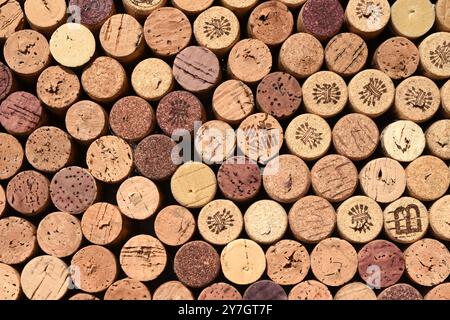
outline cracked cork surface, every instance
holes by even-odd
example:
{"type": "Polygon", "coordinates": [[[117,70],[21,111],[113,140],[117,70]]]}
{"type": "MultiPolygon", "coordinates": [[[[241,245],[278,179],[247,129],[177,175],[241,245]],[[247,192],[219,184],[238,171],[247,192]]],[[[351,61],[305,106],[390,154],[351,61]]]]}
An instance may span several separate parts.
{"type": "Polygon", "coordinates": [[[0,40],[3,42],[10,36],[15,32],[23,29],[24,25],[24,14],[19,2],[14,0],[3,0],[0,5],[2,10],[2,15],[0,18],[0,40]]]}
{"type": "Polygon", "coordinates": [[[254,111],[255,101],[252,90],[243,82],[238,80],[227,80],[219,85],[214,92],[212,103],[213,111],[217,119],[224,121],[232,125],[238,124],[254,111]]]}
{"type": "Polygon", "coordinates": [[[181,206],[176,205],[172,205],[164,208],[160,211],[156,217],[154,225],[156,236],[165,244],[171,246],[177,246],[182,245],[191,239],[196,229],[196,220],[189,210],[181,206]]]}
{"type": "Polygon", "coordinates": [[[24,4],[24,9],[27,20],[31,27],[33,29],[47,35],[51,35],[60,25],[64,23],[67,16],[67,8],[65,0],[53,0],[49,1],[37,0],[27,0],[24,4]]]}

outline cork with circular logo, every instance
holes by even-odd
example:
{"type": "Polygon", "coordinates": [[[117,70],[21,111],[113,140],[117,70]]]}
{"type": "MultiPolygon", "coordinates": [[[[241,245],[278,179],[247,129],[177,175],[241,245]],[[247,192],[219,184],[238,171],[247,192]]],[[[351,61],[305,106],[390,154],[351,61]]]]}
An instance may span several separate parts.
{"type": "Polygon", "coordinates": [[[449,32],[450,30],[450,13],[448,9],[450,2],[447,0],[437,0],[435,7],[436,13],[436,25],[438,30],[440,31],[449,32]]]}
{"type": "Polygon", "coordinates": [[[0,263],[0,298],[2,301],[7,300],[18,300],[21,294],[20,279],[20,274],[12,267],[6,264],[0,263]]]}
{"type": "Polygon", "coordinates": [[[139,96],[149,101],[159,100],[172,90],[174,84],[174,80],[172,74],[172,70],[168,64],[162,60],[155,58],[149,58],[138,63],[132,72],[131,83],[134,90],[139,96]]]}
{"type": "Polygon", "coordinates": [[[171,205],[163,208],[157,215],[154,224],[155,233],[159,240],[165,244],[171,246],[177,246],[182,245],[191,239],[196,229],[196,222],[194,217],[190,211],[182,206],[175,205],[171,205]]]}
{"type": "Polygon", "coordinates": [[[445,119],[443,120],[439,120],[435,122],[427,129],[425,133],[426,143],[428,148],[433,155],[443,160],[450,160],[450,120],[445,119]]]}
{"type": "Polygon", "coordinates": [[[259,0],[220,0],[220,4],[234,12],[238,17],[241,17],[248,13],[251,10],[257,5],[259,0]]]}
{"type": "Polygon", "coordinates": [[[349,283],[338,290],[338,291],[335,295],[334,300],[376,300],[377,298],[375,293],[367,284],[359,282],[353,282],[349,283]]]}
{"type": "Polygon", "coordinates": [[[194,143],[195,149],[203,162],[207,164],[220,164],[232,155],[233,155],[236,147],[236,135],[234,129],[227,123],[220,120],[212,120],[205,123],[199,128],[195,134],[194,143]]]}
{"type": "Polygon", "coordinates": [[[0,133],[0,180],[6,180],[12,178],[16,174],[17,174],[22,166],[24,158],[24,152],[22,146],[18,140],[14,136],[4,133],[0,133]]]}
{"type": "Polygon", "coordinates": [[[2,186],[0,186],[0,219],[5,213],[6,207],[7,205],[6,194],[2,186]]]}
{"type": "Polygon", "coordinates": [[[377,299],[380,300],[423,300],[423,298],[419,291],[410,285],[405,283],[399,283],[385,289],[378,295],[377,299]]]}
{"type": "Polygon", "coordinates": [[[137,300],[141,301],[146,300],[151,300],[151,294],[149,290],[144,283],[136,280],[132,279],[125,278],[115,282],[109,287],[105,293],[104,300],[137,300]]]}
{"type": "Polygon", "coordinates": [[[65,22],[67,11],[66,1],[62,0],[55,0],[50,2],[38,0],[28,0],[24,2],[24,11],[26,15],[28,22],[32,29],[36,30],[43,34],[47,35],[51,35],[57,28],[65,22]]]}
{"type": "Polygon", "coordinates": [[[178,281],[169,281],[164,283],[157,288],[153,294],[153,300],[194,300],[194,297],[191,291],[184,285],[178,281]]]}
{"type": "Polygon", "coordinates": [[[7,38],[13,34],[13,33],[23,29],[24,25],[24,14],[19,1],[11,0],[2,0],[2,15],[0,18],[0,41],[4,42],[7,38]]]}
{"type": "Polygon", "coordinates": [[[77,293],[68,299],[68,300],[83,301],[96,301],[100,300],[100,299],[93,295],[85,293],[77,293]]]}
{"type": "Polygon", "coordinates": [[[333,300],[333,297],[327,286],[318,281],[314,280],[308,280],[298,284],[292,288],[288,296],[288,300],[333,300]]]}
{"type": "Polygon", "coordinates": [[[445,196],[434,202],[432,206],[430,207],[429,212],[430,227],[434,234],[440,239],[446,241],[450,241],[450,215],[448,215],[450,208],[450,195],[445,195],[445,196]]]}
{"type": "Polygon", "coordinates": [[[36,238],[36,229],[34,225],[28,221],[22,218],[12,216],[0,219],[0,231],[2,235],[0,239],[0,263],[11,265],[21,264],[34,256],[38,249],[38,246],[36,238]]]}
{"type": "Polygon", "coordinates": [[[11,71],[11,70],[8,66],[1,62],[0,63],[0,102],[2,101],[17,89],[17,82],[11,71]]]}
{"type": "Polygon", "coordinates": [[[394,33],[401,36],[411,39],[416,39],[424,35],[433,27],[435,20],[435,6],[428,0],[398,0],[391,6],[391,26],[394,33]]]}
{"type": "Polygon", "coordinates": [[[444,116],[444,118],[450,118],[450,103],[446,101],[449,101],[450,93],[450,81],[447,81],[441,88],[441,100],[442,112],[444,116]]]}
{"type": "Polygon", "coordinates": [[[123,0],[123,5],[126,12],[130,15],[141,21],[146,19],[150,13],[157,9],[166,5],[167,0],[154,0],[150,1],[146,0],[123,0]]]}
{"type": "Polygon", "coordinates": [[[425,300],[450,300],[450,283],[446,282],[439,285],[438,285],[430,290],[425,296],[425,300]]]}
{"type": "Polygon", "coordinates": [[[450,33],[446,32],[438,32],[430,35],[423,40],[419,45],[420,65],[422,71],[425,76],[434,80],[445,79],[450,77],[450,61],[448,58],[448,52],[450,45],[450,33]]]}
{"type": "Polygon", "coordinates": [[[181,10],[187,14],[190,15],[196,15],[200,13],[208,8],[213,4],[214,0],[199,0],[195,1],[187,0],[171,0],[173,6],[181,10]]]}
{"type": "Polygon", "coordinates": [[[276,300],[287,300],[287,295],[284,289],[278,284],[270,280],[260,280],[250,285],[245,291],[243,296],[243,300],[261,300],[265,301],[276,300]]]}
{"type": "Polygon", "coordinates": [[[345,21],[350,31],[359,35],[365,39],[372,39],[379,35],[387,25],[390,19],[390,5],[388,0],[370,1],[350,0],[347,4],[345,11],[345,21]]]}
{"type": "Polygon", "coordinates": [[[198,297],[198,300],[216,300],[214,301],[223,300],[242,300],[242,296],[238,290],[231,285],[223,282],[218,282],[220,283],[215,283],[209,286],[202,290],[198,297]]]}
{"type": "Polygon", "coordinates": [[[72,15],[79,14],[80,23],[89,28],[92,32],[97,33],[105,22],[114,14],[116,10],[115,5],[113,0],[106,0],[102,1],[94,0],[69,0],[68,14],[72,15]]]}

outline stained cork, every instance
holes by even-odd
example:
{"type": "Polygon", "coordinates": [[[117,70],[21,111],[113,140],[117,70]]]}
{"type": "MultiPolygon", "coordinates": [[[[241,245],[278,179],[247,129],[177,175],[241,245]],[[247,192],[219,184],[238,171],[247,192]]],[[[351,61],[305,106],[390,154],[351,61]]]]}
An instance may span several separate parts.
{"type": "Polygon", "coordinates": [[[46,35],[50,35],[62,24],[66,22],[67,8],[66,1],[62,0],[58,0],[47,2],[42,1],[38,0],[28,0],[24,2],[24,11],[28,22],[31,28],[41,33],[46,35]]]}
{"type": "Polygon", "coordinates": [[[266,301],[275,300],[287,300],[287,295],[284,289],[278,284],[272,281],[268,280],[261,280],[254,283],[249,286],[244,293],[243,298],[245,300],[262,300],[266,301]]]}
{"type": "Polygon", "coordinates": [[[416,39],[424,35],[433,27],[435,20],[435,9],[433,4],[428,0],[397,0],[391,7],[391,26],[394,33],[401,36],[411,39],[416,39]]]}
{"type": "Polygon", "coordinates": [[[434,235],[440,239],[446,241],[450,241],[450,217],[448,213],[450,209],[450,195],[446,195],[433,203],[429,210],[429,217],[431,230],[433,231],[434,235]]]}
{"type": "Polygon", "coordinates": [[[433,155],[443,160],[450,160],[450,120],[446,119],[442,120],[439,120],[435,122],[426,130],[425,134],[427,147],[433,155]]]}
{"type": "Polygon", "coordinates": [[[146,19],[149,14],[155,10],[166,5],[167,0],[156,0],[152,1],[140,0],[123,0],[123,5],[126,12],[130,15],[141,21],[146,19]]]}
{"type": "Polygon", "coordinates": [[[450,13],[448,9],[450,2],[450,1],[446,0],[437,0],[436,5],[435,3],[436,17],[436,25],[438,30],[440,31],[449,32],[450,30],[450,13]]]}
{"type": "Polygon", "coordinates": [[[425,296],[425,300],[450,300],[450,284],[449,282],[438,285],[430,290],[425,296]]]}
{"type": "Polygon", "coordinates": [[[150,58],[140,62],[133,70],[131,78],[131,83],[134,90],[139,96],[149,101],[159,100],[173,89],[174,79],[172,75],[172,70],[168,64],[162,60],[155,58],[150,58]]]}
{"type": "Polygon", "coordinates": [[[2,15],[0,18],[0,40],[2,43],[10,36],[15,32],[19,31],[19,30],[23,29],[24,25],[24,14],[19,2],[14,0],[2,0],[2,15]]]}
{"type": "Polygon", "coordinates": [[[24,152],[22,146],[18,140],[14,136],[4,133],[0,133],[0,180],[6,180],[12,178],[16,174],[17,174],[22,166],[24,157],[24,152]]]}
{"type": "Polygon", "coordinates": [[[6,194],[2,186],[0,186],[0,219],[5,213],[6,207],[7,205],[6,194]]]}
{"type": "Polygon", "coordinates": [[[187,14],[190,15],[195,15],[205,10],[213,4],[214,0],[199,0],[195,1],[187,0],[171,0],[173,6],[181,10],[187,14]]]}
{"type": "Polygon", "coordinates": [[[222,300],[242,300],[242,296],[238,290],[231,285],[223,282],[215,283],[203,289],[199,296],[198,295],[198,300],[217,300],[215,301],[222,300]]]}
{"type": "Polygon", "coordinates": [[[184,285],[178,281],[169,281],[164,283],[157,288],[153,294],[153,300],[194,300],[194,297],[191,291],[184,285]]]}
{"type": "Polygon", "coordinates": [[[82,301],[95,301],[100,300],[100,299],[93,295],[85,293],[78,293],[69,298],[69,300],[82,301]]]}
{"type": "Polygon", "coordinates": [[[21,294],[20,279],[20,274],[12,267],[6,264],[0,263],[0,299],[4,301],[5,300],[18,300],[21,294]]]}
{"type": "Polygon", "coordinates": [[[450,81],[447,81],[441,88],[441,100],[442,112],[444,116],[444,118],[450,118],[450,103],[446,101],[449,101],[450,93],[450,81]]]}
{"type": "Polygon", "coordinates": [[[29,259],[35,254],[38,249],[38,246],[36,238],[36,229],[34,225],[25,219],[17,217],[8,217],[6,218],[0,219],[0,229],[2,236],[0,239],[0,263],[11,265],[21,264],[29,259]]]}
{"type": "Polygon", "coordinates": [[[234,129],[227,123],[220,120],[212,120],[205,123],[196,131],[194,141],[195,149],[197,153],[205,164],[220,164],[232,155],[233,155],[236,147],[236,135],[234,129]]]}
{"type": "Polygon", "coordinates": [[[220,0],[220,3],[222,6],[227,8],[234,12],[239,17],[243,16],[249,12],[257,5],[259,0],[220,0]]]}
{"type": "Polygon", "coordinates": [[[300,283],[293,287],[288,296],[288,300],[333,300],[333,297],[329,290],[325,285],[318,281],[314,280],[309,280],[300,283]]]}
{"type": "Polygon", "coordinates": [[[358,34],[365,39],[372,39],[379,35],[387,25],[390,19],[390,3],[386,0],[382,0],[375,2],[368,1],[350,0],[347,4],[345,11],[345,21],[348,28],[351,32],[358,34]]]}
{"type": "Polygon", "coordinates": [[[423,74],[428,77],[434,80],[445,79],[450,78],[450,61],[447,56],[447,51],[450,45],[450,34],[447,32],[438,32],[430,35],[423,40],[419,45],[420,67],[423,74]]]}
{"type": "Polygon", "coordinates": [[[405,283],[400,283],[395,285],[394,285],[385,289],[378,295],[377,299],[380,300],[423,300],[423,298],[419,291],[410,285],[405,283]]]}
{"type": "Polygon", "coordinates": [[[335,295],[334,300],[376,300],[377,298],[375,293],[367,284],[359,282],[353,282],[347,284],[338,290],[338,291],[335,295]]]}
{"type": "Polygon", "coordinates": [[[154,225],[156,235],[160,241],[169,246],[177,246],[182,245],[191,239],[196,229],[196,222],[194,217],[188,209],[177,205],[172,205],[163,208],[156,217],[154,225]]]}
{"type": "Polygon", "coordinates": [[[105,293],[104,300],[151,300],[151,294],[149,290],[144,283],[133,279],[122,279],[117,281],[110,286],[105,293]]]}
{"type": "Polygon", "coordinates": [[[6,65],[4,63],[0,62],[0,102],[4,100],[7,97],[13,92],[15,91],[17,86],[16,81],[12,73],[10,68],[6,65]]]}
{"type": "Polygon", "coordinates": [[[79,22],[91,30],[92,32],[97,33],[108,18],[112,16],[115,12],[115,6],[113,0],[106,0],[99,2],[95,0],[70,0],[69,2],[68,13],[72,16],[78,16],[80,20],[79,22]]]}

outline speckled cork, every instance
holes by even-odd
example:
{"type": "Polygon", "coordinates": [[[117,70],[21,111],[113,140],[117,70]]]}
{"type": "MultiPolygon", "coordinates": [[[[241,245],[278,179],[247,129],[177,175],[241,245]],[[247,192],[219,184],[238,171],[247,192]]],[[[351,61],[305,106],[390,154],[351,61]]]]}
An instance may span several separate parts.
{"type": "Polygon", "coordinates": [[[224,300],[242,300],[242,296],[238,290],[229,284],[221,282],[219,283],[215,283],[203,289],[199,296],[198,295],[198,300],[213,300],[217,301],[224,300]]]}
{"type": "Polygon", "coordinates": [[[447,279],[450,274],[449,262],[450,260],[450,254],[446,245],[434,239],[427,238],[417,241],[407,248],[404,253],[405,257],[406,271],[410,279],[417,284],[424,286],[434,286],[443,282],[447,279]]]}
{"type": "Polygon", "coordinates": [[[430,35],[423,40],[419,45],[420,65],[421,70],[424,75],[434,80],[445,79],[450,78],[450,60],[448,57],[448,52],[450,45],[450,33],[446,32],[438,32],[430,35]]]}
{"type": "Polygon", "coordinates": [[[23,218],[15,217],[8,217],[6,218],[0,219],[0,231],[2,235],[0,239],[0,263],[4,263],[10,265],[20,264],[31,258],[36,252],[38,248],[36,237],[36,229],[34,225],[23,218]]]}
{"type": "Polygon", "coordinates": [[[269,247],[266,253],[267,267],[267,274],[272,281],[281,285],[294,285],[302,281],[308,273],[310,268],[310,257],[305,247],[299,242],[285,239],[280,241],[269,247]]]}
{"type": "Polygon", "coordinates": [[[69,298],[69,300],[82,301],[95,301],[100,300],[100,299],[93,295],[85,293],[78,293],[69,298]]]}
{"type": "Polygon", "coordinates": [[[78,250],[81,245],[83,238],[80,221],[71,214],[63,212],[57,212],[49,214],[41,220],[37,229],[37,239],[39,246],[46,254],[60,258],[71,256],[78,250]]]}
{"type": "Polygon", "coordinates": [[[442,120],[439,120],[435,122],[427,129],[425,134],[427,147],[433,155],[443,160],[450,160],[450,120],[446,119],[442,120]]]}
{"type": "Polygon", "coordinates": [[[212,120],[205,123],[196,131],[194,141],[195,150],[205,164],[220,164],[235,153],[236,143],[236,135],[234,129],[226,122],[219,120],[212,120]]]}
{"type": "Polygon", "coordinates": [[[423,298],[419,291],[410,285],[403,283],[399,283],[383,290],[378,296],[378,300],[423,300],[423,298]]]}
{"type": "Polygon", "coordinates": [[[388,0],[373,1],[363,0],[350,0],[347,4],[345,11],[345,21],[348,28],[351,32],[358,34],[365,39],[372,39],[381,33],[387,25],[390,19],[390,5],[388,0]]]}
{"type": "Polygon", "coordinates": [[[0,133],[0,180],[5,180],[13,177],[20,169],[23,163],[24,155],[24,151],[20,143],[14,136],[4,133],[0,133]]]}
{"type": "Polygon", "coordinates": [[[255,282],[262,276],[266,269],[266,260],[264,252],[256,242],[246,239],[239,239],[229,243],[222,251],[220,260],[223,274],[230,282],[240,285],[247,285],[255,282]]]}
{"type": "Polygon", "coordinates": [[[447,81],[441,88],[441,100],[442,112],[444,116],[444,118],[450,118],[450,104],[448,101],[450,100],[448,99],[450,96],[450,81],[447,81]]]}
{"type": "Polygon", "coordinates": [[[234,12],[236,15],[240,17],[244,15],[254,8],[258,3],[259,0],[220,0],[220,4],[234,12]]]}
{"type": "Polygon", "coordinates": [[[439,31],[449,32],[450,30],[450,13],[448,9],[449,7],[450,1],[446,0],[437,0],[435,7],[436,13],[436,25],[439,31]]]}
{"type": "Polygon", "coordinates": [[[450,195],[446,195],[433,203],[429,210],[429,214],[430,226],[434,234],[441,240],[450,241],[450,215],[448,215],[450,208],[450,195]]]}
{"type": "Polygon", "coordinates": [[[284,289],[278,284],[272,281],[268,280],[261,280],[254,283],[249,286],[244,293],[243,298],[245,300],[287,300],[287,295],[284,289]]]}
{"type": "Polygon", "coordinates": [[[218,275],[220,271],[220,258],[218,253],[212,246],[205,242],[201,241],[194,241],[186,243],[177,252],[174,259],[174,270],[177,278],[187,286],[195,288],[201,288],[206,286],[212,282],[218,275]]]}
{"type": "Polygon", "coordinates": [[[149,290],[144,283],[136,280],[126,278],[121,280],[117,281],[110,286],[105,293],[104,300],[151,300],[151,294],[149,290]]]}
{"type": "Polygon", "coordinates": [[[447,282],[439,285],[431,289],[425,296],[425,300],[450,300],[450,283],[447,282]]]}
{"type": "Polygon", "coordinates": [[[17,31],[21,30],[24,26],[24,14],[19,2],[14,0],[2,0],[2,15],[0,18],[0,41],[4,42],[10,35],[17,31]]]}
{"type": "Polygon", "coordinates": [[[123,0],[124,9],[128,14],[133,16],[139,20],[144,20],[152,12],[157,9],[166,5],[167,0],[154,0],[150,1],[144,0],[123,0]]]}
{"type": "Polygon", "coordinates": [[[178,281],[169,281],[164,283],[157,288],[153,294],[153,300],[194,300],[194,297],[191,291],[184,285],[178,281]]]}
{"type": "Polygon", "coordinates": [[[88,28],[93,32],[97,33],[105,22],[111,16],[115,13],[115,6],[113,0],[106,0],[99,2],[96,0],[70,0],[69,3],[68,12],[73,16],[78,14],[80,19],[79,22],[88,28]]]}
{"type": "Polygon", "coordinates": [[[375,293],[367,284],[359,282],[353,282],[349,283],[338,290],[338,291],[335,295],[334,300],[376,300],[377,298],[375,293]]]}
{"type": "Polygon", "coordinates": [[[133,237],[127,241],[120,251],[120,265],[127,276],[138,281],[148,281],[156,279],[164,270],[167,263],[167,256],[165,248],[159,240],[149,235],[142,234],[133,237]]]}
{"type": "Polygon", "coordinates": [[[20,274],[12,267],[6,264],[0,263],[0,299],[4,301],[5,300],[19,300],[21,292],[20,281],[20,274]]]}
{"type": "Polygon", "coordinates": [[[195,15],[205,10],[213,4],[214,0],[199,0],[195,1],[187,0],[171,0],[172,5],[177,8],[189,15],[195,15]]]}
{"type": "Polygon", "coordinates": [[[428,0],[397,0],[391,7],[391,20],[390,20],[392,29],[395,34],[411,39],[416,39],[424,35],[433,27],[435,20],[435,9],[433,4],[428,0]]]}
{"type": "Polygon", "coordinates": [[[144,220],[149,218],[156,212],[162,201],[160,193],[156,184],[152,181],[144,177],[138,176],[137,176],[126,179],[120,186],[116,195],[116,200],[121,213],[132,219],[139,220],[144,220]]]}
{"type": "Polygon", "coordinates": [[[333,300],[333,297],[327,286],[318,281],[314,280],[309,280],[300,283],[293,287],[288,296],[288,300],[333,300]]]}
{"type": "Polygon", "coordinates": [[[188,19],[184,13],[178,9],[170,7],[163,7],[153,11],[146,20],[144,26],[144,36],[147,44],[150,48],[157,56],[168,57],[176,55],[188,45],[192,37],[192,28],[188,19]]]}
{"type": "Polygon", "coordinates": [[[281,0],[279,1],[283,3],[287,6],[292,9],[298,8],[299,7],[304,4],[307,0],[281,0]]]}
{"type": "Polygon", "coordinates": [[[21,285],[23,292],[28,299],[33,300],[61,300],[69,290],[70,278],[68,267],[65,262],[58,258],[51,256],[45,255],[34,258],[26,264],[21,273],[21,285]]]}
{"type": "Polygon", "coordinates": [[[346,241],[338,238],[329,238],[319,242],[311,253],[311,268],[313,273],[317,279],[326,285],[331,287],[340,286],[351,280],[357,271],[358,259],[357,254],[353,246],[346,241]]]}
{"type": "Polygon", "coordinates": [[[139,96],[149,101],[159,100],[164,96],[171,91],[174,85],[174,79],[172,75],[172,70],[168,64],[162,60],[155,58],[150,58],[140,62],[133,70],[131,78],[131,83],[134,90],[139,96]]]}
{"type": "Polygon", "coordinates": [[[1,185],[0,187],[0,218],[4,215],[6,208],[7,205],[6,194],[3,187],[1,185]]]}
{"type": "Polygon", "coordinates": [[[67,8],[66,1],[62,0],[53,0],[48,2],[39,0],[28,0],[24,2],[24,11],[28,22],[31,28],[42,33],[46,35],[50,35],[62,24],[66,22],[67,8]]]}
{"type": "Polygon", "coordinates": [[[190,211],[182,206],[174,205],[166,206],[157,214],[154,225],[156,235],[160,241],[169,246],[178,246],[184,244],[192,238],[196,229],[196,222],[194,217],[190,211]]]}
{"type": "Polygon", "coordinates": [[[302,198],[293,205],[288,214],[289,224],[290,229],[296,239],[306,243],[317,243],[324,239],[330,237],[334,230],[336,223],[336,213],[334,208],[326,199],[316,196],[307,196],[302,198]]]}
{"type": "Polygon", "coordinates": [[[12,73],[10,68],[6,65],[0,61],[0,102],[2,101],[14,91],[15,91],[17,86],[16,81],[12,73]]]}

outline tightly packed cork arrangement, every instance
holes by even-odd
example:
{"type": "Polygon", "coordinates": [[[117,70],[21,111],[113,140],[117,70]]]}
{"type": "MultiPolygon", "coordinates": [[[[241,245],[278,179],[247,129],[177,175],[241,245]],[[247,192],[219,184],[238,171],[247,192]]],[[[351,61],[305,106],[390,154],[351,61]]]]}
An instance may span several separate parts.
{"type": "Polygon", "coordinates": [[[450,300],[450,0],[348,0],[291,0],[269,1],[247,0],[155,0],[151,1],[75,0],[0,0],[0,275],[0,300],[34,299],[113,300],[450,300]]]}

